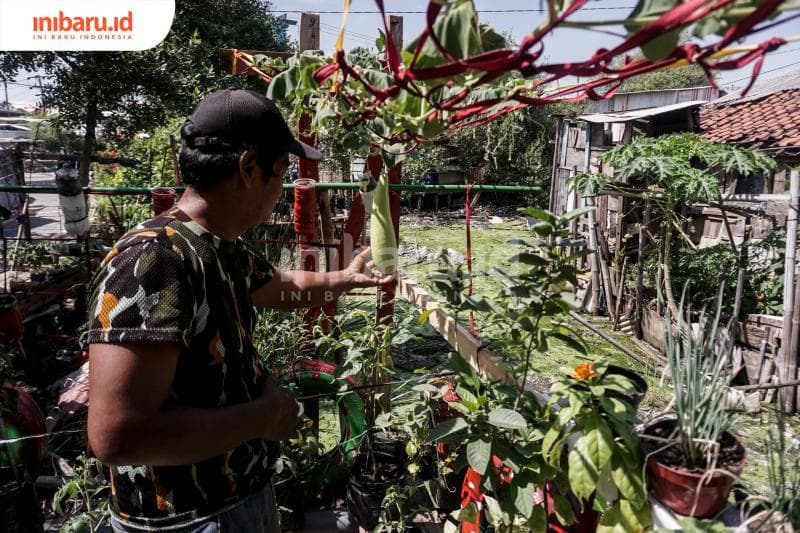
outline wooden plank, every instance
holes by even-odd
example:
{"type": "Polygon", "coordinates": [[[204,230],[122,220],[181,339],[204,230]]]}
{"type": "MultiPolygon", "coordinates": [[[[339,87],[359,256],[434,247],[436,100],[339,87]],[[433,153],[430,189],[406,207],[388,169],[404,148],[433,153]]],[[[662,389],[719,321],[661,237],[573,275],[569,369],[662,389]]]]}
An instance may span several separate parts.
{"type": "Polygon", "coordinates": [[[780,326],[761,326],[746,322],[736,322],[736,341],[741,344],[756,349],[760,349],[762,343],[766,341],[770,345],[778,345],[781,334],[780,326]]]}
{"type": "Polygon", "coordinates": [[[486,348],[479,339],[471,335],[467,329],[456,322],[427,291],[407,276],[400,274],[398,281],[398,288],[397,292],[402,298],[418,307],[423,312],[432,309],[429,319],[430,323],[455,350],[474,368],[484,376],[494,381],[499,381],[515,386],[515,380],[506,370],[498,357],[486,348]]]}
{"type": "Polygon", "coordinates": [[[310,50],[316,50],[320,49],[320,15],[307,12],[302,12],[300,17],[299,26],[299,50],[303,51],[310,50]]]}

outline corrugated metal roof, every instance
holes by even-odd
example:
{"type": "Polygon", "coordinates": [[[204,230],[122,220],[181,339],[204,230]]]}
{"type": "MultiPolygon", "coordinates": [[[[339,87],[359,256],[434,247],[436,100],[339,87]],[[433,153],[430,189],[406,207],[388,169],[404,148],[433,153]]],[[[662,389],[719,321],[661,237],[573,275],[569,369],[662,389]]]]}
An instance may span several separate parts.
{"type": "Polygon", "coordinates": [[[746,96],[742,97],[740,89],[708,103],[709,106],[729,105],[753,101],[783,91],[800,89],[800,68],[778,76],[756,82],[746,96]]]}
{"type": "Polygon", "coordinates": [[[576,116],[577,119],[592,123],[617,123],[628,122],[658,115],[682,109],[700,106],[706,102],[702,100],[694,100],[696,101],[682,102],[664,106],[642,109],[631,111],[591,114],[576,116]]]}
{"type": "Polygon", "coordinates": [[[708,101],[716,99],[719,95],[719,90],[710,86],[695,87],[675,89],[640,91],[625,93],[619,93],[611,98],[593,103],[587,112],[594,114],[603,113],[613,113],[641,109],[645,109],[698,100],[708,101]]]}

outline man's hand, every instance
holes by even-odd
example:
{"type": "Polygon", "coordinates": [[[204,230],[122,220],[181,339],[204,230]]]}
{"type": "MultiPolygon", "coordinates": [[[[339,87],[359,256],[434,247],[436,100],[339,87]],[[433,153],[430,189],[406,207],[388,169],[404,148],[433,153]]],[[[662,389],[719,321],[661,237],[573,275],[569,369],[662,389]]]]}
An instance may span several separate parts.
{"type": "Polygon", "coordinates": [[[263,427],[261,438],[268,441],[279,441],[294,437],[301,423],[299,418],[300,406],[292,393],[280,387],[277,380],[274,376],[268,376],[264,388],[261,394],[255,401],[262,405],[263,427]]]}
{"type": "Polygon", "coordinates": [[[371,248],[367,248],[354,257],[352,261],[344,271],[343,270],[346,282],[352,288],[360,288],[387,285],[395,279],[395,275],[384,276],[374,270],[374,264],[371,260],[371,248]]]}

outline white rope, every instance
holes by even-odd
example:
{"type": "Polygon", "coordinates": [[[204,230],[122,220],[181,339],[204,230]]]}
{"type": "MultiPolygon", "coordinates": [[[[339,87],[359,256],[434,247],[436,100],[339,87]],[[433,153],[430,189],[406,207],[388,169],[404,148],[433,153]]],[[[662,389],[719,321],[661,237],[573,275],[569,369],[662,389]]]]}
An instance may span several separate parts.
{"type": "Polygon", "coordinates": [[[85,428],[80,430],[67,430],[49,433],[45,433],[32,435],[28,435],[10,439],[0,440],[0,446],[8,444],[12,444],[21,441],[35,439],[60,435],[67,434],[85,433],[86,432],[85,428]]]}

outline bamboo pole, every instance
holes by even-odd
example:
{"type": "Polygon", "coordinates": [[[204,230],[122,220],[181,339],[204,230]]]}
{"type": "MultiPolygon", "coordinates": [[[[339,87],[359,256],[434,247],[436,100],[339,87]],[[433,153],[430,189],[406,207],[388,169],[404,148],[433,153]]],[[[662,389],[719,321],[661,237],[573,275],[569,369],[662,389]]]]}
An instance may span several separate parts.
{"type": "Polygon", "coordinates": [[[748,260],[747,242],[749,238],[749,232],[747,228],[747,220],[745,220],[745,230],[742,244],[739,248],[737,253],[738,259],[737,279],[733,315],[733,323],[735,324],[739,319],[741,312],[745,280],[746,267],[748,260]]]}
{"type": "MultiPolygon", "coordinates": [[[[786,339],[789,346],[789,353],[795,367],[795,377],[800,378],[800,370],[798,370],[798,361],[800,349],[800,261],[796,266],[794,305],[794,309],[792,317],[792,333],[791,340],[786,339]]],[[[800,410],[800,387],[795,389],[795,411],[800,410]]]]}
{"type": "MultiPolygon", "coordinates": [[[[599,255],[596,231],[596,219],[595,210],[591,209],[588,214],[588,226],[589,246],[593,253],[589,257],[591,285],[591,299],[587,309],[591,314],[596,314],[598,310],[601,294],[599,268],[599,255]]],[[[591,159],[591,132],[592,124],[587,122],[585,128],[584,165],[584,172],[588,174],[592,171],[590,167],[591,159]]],[[[585,206],[595,208],[595,197],[593,191],[584,197],[585,206]]]]}
{"type": "MultiPolygon", "coordinates": [[[[794,279],[796,260],[796,247],[798,231],[798,212],[800,208],[800,171],[794,169],[790,175],[790,199],[786,230],[786,248],[784,270],[784,316],[780,359],[778,363],[780,381],[786,383],[795,379],[797,370],[797,353],[791,351],[792,337],[793,315],[796,311],[794,299],[795,295],[794,279]]],[[[793,412],[796,398],[796,391],[791,388],[786,388],[781,391],[782,408],[787,412],[793,412]]]]}
{"type": "Polygon", "coordinates": [[[624,258],[617,287],[617,292],[615,306],[615,312],[614,329],[617,330],[619,326],[621,312],[621,303],[623,298],[625,277],[629,258],[628,258],[627,254],[624,258]]]}
{"type": "Polygon", "coordinates": [[[646,233],[650,218],[649,209],[649,199],[645,197],[642,218],[640,223],[638,235],[639,240],[638,245],[637,268],[636,305],[636,330],[638,339],[643,339],[643,329],[642,325],[643,315],[643,302],[644,264],[645,258],[644,254],[646,233]]]}
{"type": "Polygon", "coordinates": [[[618,342],[610,336],[587,321],[575,312],[572,311],[569,313],[572,318],[585,327],[589,329],[611,344],[616,348],[639,363],[648,370],[655,373],[657,369],[655,367],[652,363],[639,356],[618,342]]]}

